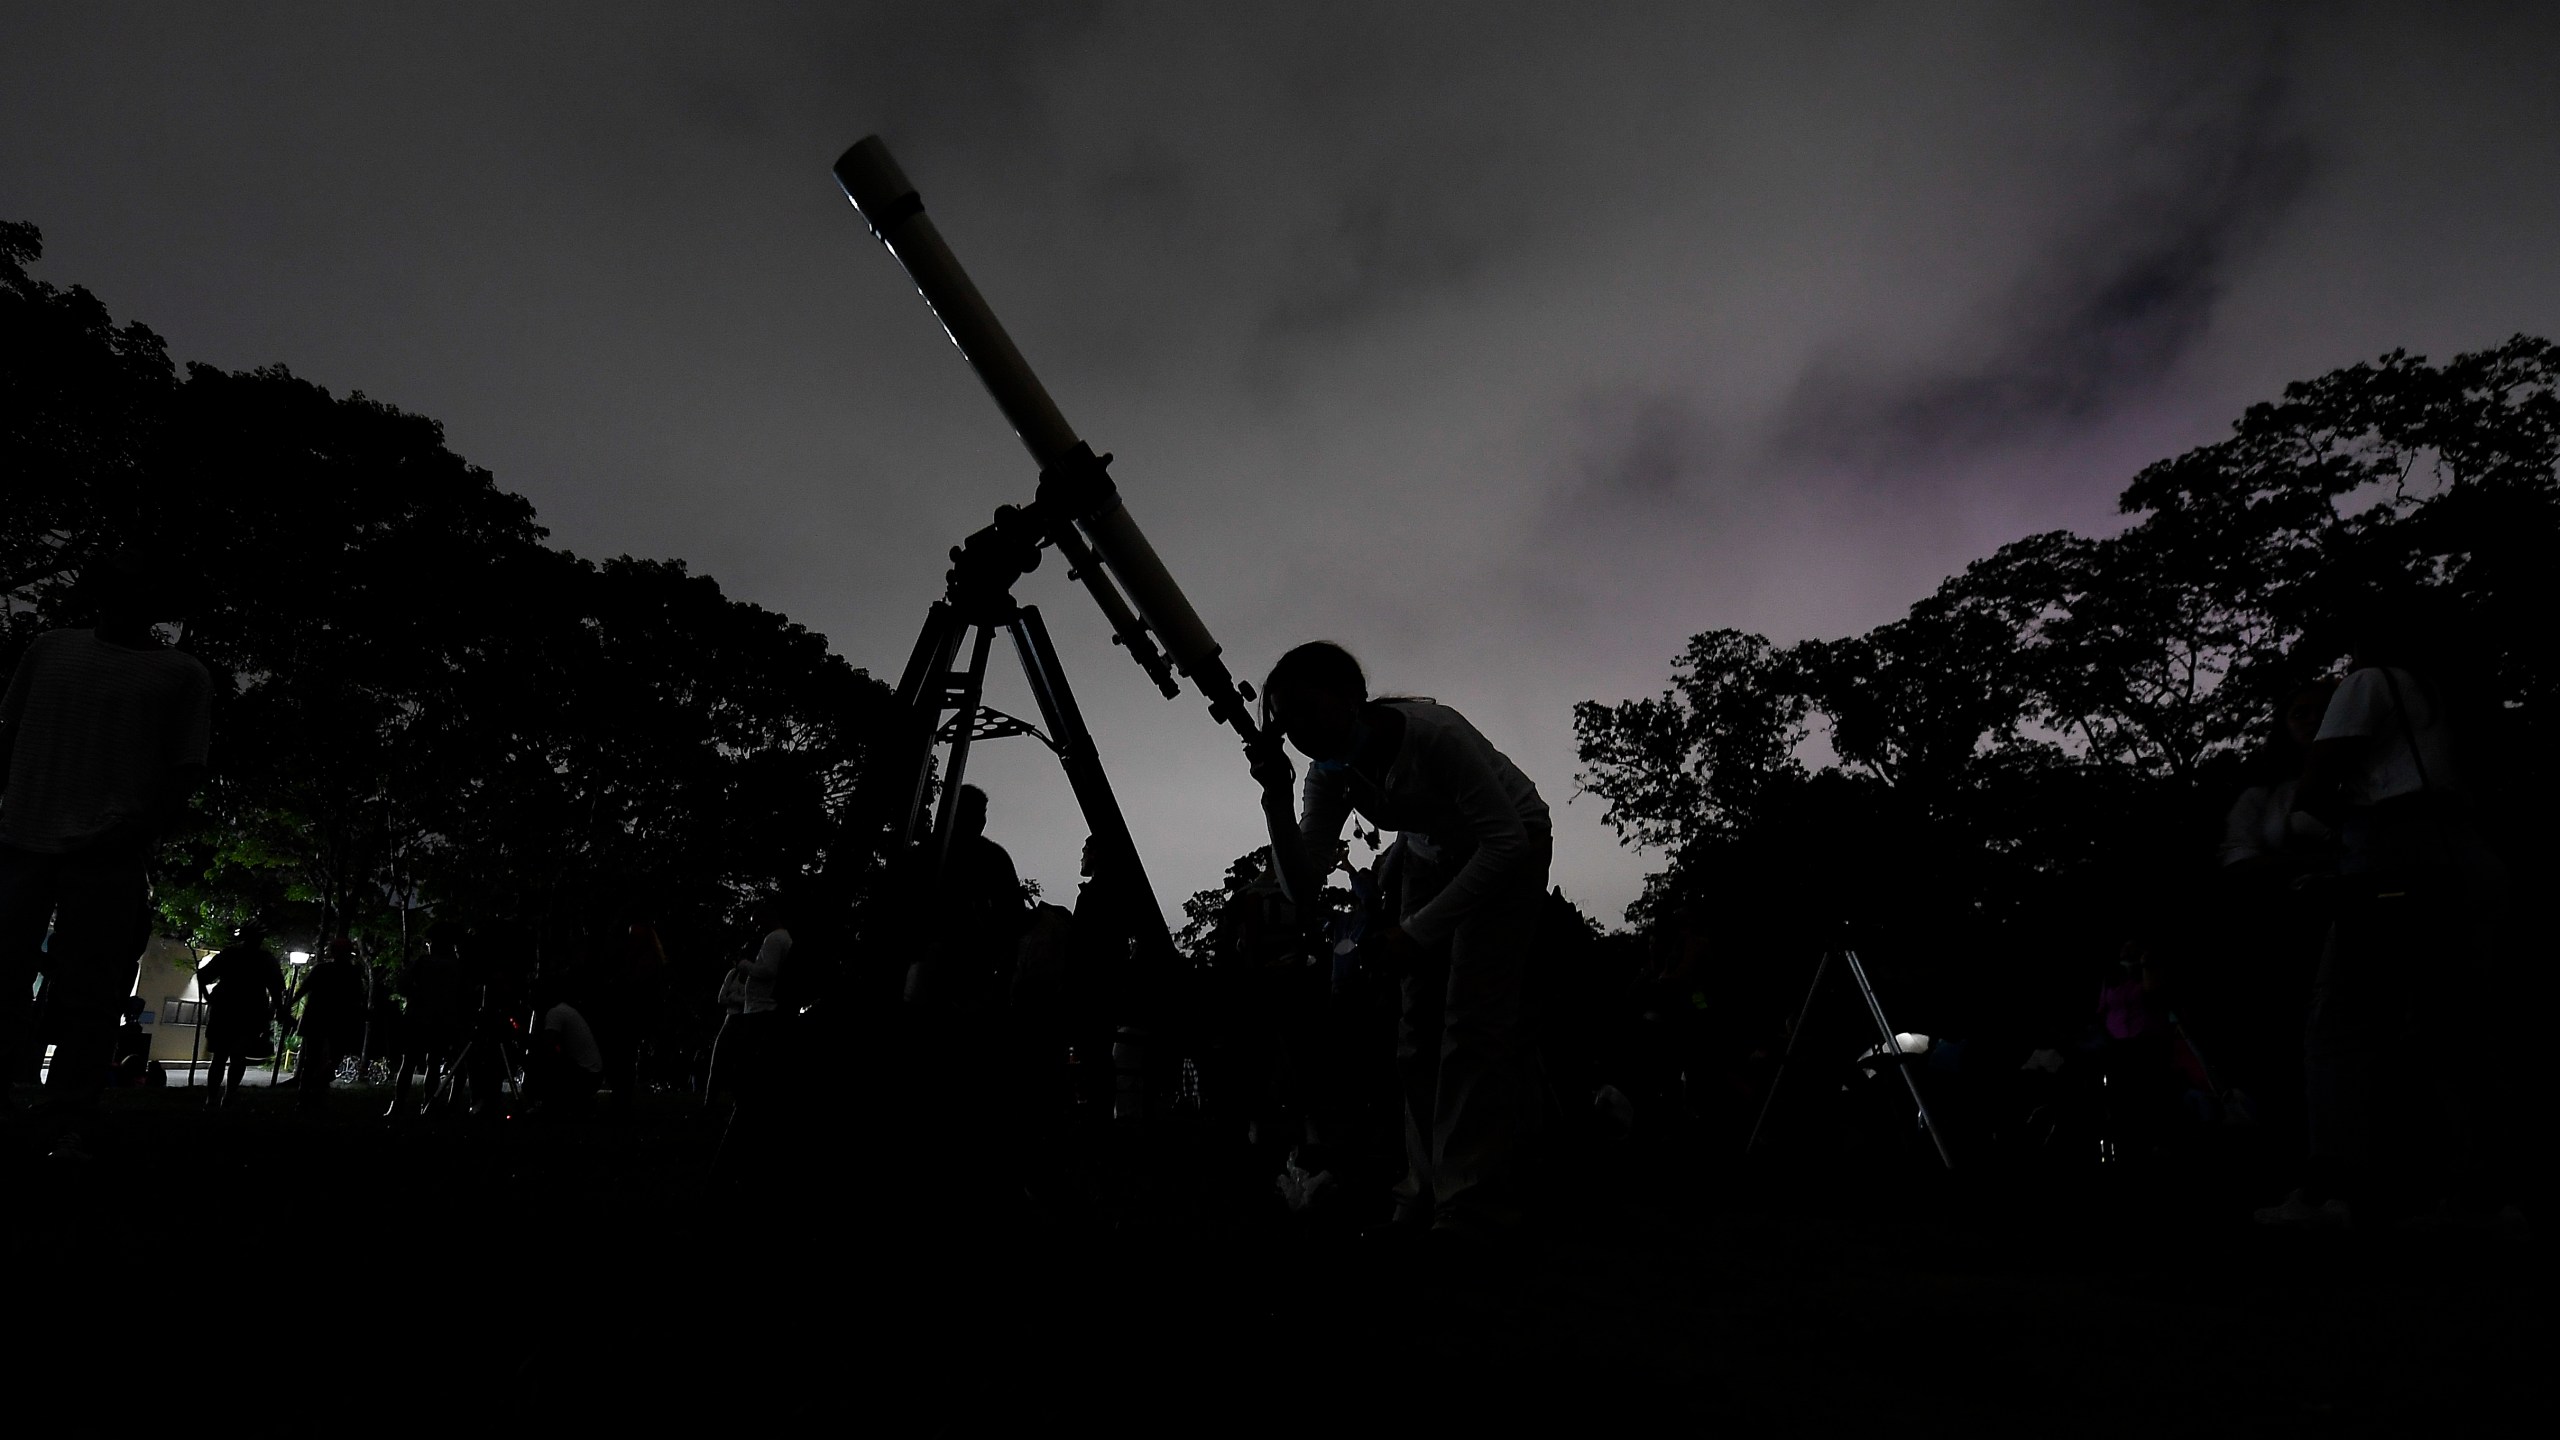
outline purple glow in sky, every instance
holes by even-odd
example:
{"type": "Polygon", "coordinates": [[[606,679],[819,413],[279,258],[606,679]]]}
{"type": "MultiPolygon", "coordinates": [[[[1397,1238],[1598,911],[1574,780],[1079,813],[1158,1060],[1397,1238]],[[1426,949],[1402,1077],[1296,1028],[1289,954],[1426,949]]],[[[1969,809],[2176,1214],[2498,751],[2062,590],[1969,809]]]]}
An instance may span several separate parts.
{"type": "MultiPolygon", "coordinates": [[[[0,27],[0,214],[44,228],[47,279],[85,283],[191,360],[292,369],[444,420],[455,448],[534,501],[557,542],[582,553],[681,557],[893,680],[956,541],[1033,481],[1003,422],[826,171],[852,139],[881,132],[1068,415],[1092,441],[1242,676],[1309,636],[1342,640],[1385,686],[1455,703],[1525,767],[1558,810],[1557,881],[1612,922],[1648,869],[1573,795],[1570,703],[1658,691],[1686,635],[1732,625],[1787,639],[1867,628],[2000,543],[2041,528],[2109,528],[2120,487],[2145,462],[2207,440],[2281,385],[2397,346],[2439,356],[2560,328],[2559,10],[2548,6],[1290,5],[292,7],[16,5],[0,27]]],[[[1213,881],[1260,833],[1242,760],[1196,699],[1158,698],[1053,561],[1019,589],[1049,617],[1166,902],[1213,881]]],[[[1021,740],[978,752],[996,834],[1052,895],[1072,894],[1081,823],[1047,753],[1021,740]]],[[[1010,678],[991,703],[1032,713],[1010,678]]]]}

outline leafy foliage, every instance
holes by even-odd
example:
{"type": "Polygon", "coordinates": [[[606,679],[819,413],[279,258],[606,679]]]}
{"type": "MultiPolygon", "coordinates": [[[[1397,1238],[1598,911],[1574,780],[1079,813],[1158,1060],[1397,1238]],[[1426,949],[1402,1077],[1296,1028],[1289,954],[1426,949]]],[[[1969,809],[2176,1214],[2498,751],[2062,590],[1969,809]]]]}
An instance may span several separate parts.
{"type": "Polygon", "coordinates": [[[1895,909],[1992,918],[2048,902],[2077,883],[2138,890],[2193,855],[2281,693],[2340,659],[2339,616],[2382,594],[2439,616],[2439,665],[2470,697],[2464,717],[2476,763],[2509,817],[2533,814],[2550,798],[2555,673],[2541,617],[2560,612],[2549,552],[2560,531],[2560,348],[2523,336],[2438,366],[2400,352],[2287,387],[2280,401],[2250,407],[2229,438],[2145,468],[2122,495],[2129,528],[2103,539],[2055,532],[2024,539],[1967,568],[1899,619],[1860,636],[1783,646],[1731,630],[1701,633],[1673,663],[1673,684],[1660,697],[1575,707],[1583,785],[1623,838],[1669,857],[1634,913],[1640,918],[1719,896],[1784,893],[1786,872],[1839,867],[1892,879],[1786,901],[1836,912],[1849,889],[1888,894],[1895,909]],[[1812,773],[1801,758],[1818,731],[1832,758],[1812,773]]]}
{"type": "Polygon", "coordinates": [[[116,326],[86,290],[53,288],[27,274],[41,247],[32,226],[0,227],[0,460],[13,478],[0,529],[6,615],[0,665],[43,628],[83,620],[78,578],[86,562],[125,544],[154,546],[188,590],[184,644],[216,673],[215,749],[199,827],[167,844],[157,889],[171,929],[210,942],[250,915],[388,942],[413,920],[564,936],[647,919],[695,954],[718,947],[752,894],[827,872],[843,896],[875,864],[881,838],[855,830],[853,795],[894,708],[886,688],[827,652],[823,639],[667,561],[585,560],[548,547],[529,504],[450,451],[436,422],[357,395],[340,397],[280,369],[173,368],[158,337],[138,325],[116,326]]]}

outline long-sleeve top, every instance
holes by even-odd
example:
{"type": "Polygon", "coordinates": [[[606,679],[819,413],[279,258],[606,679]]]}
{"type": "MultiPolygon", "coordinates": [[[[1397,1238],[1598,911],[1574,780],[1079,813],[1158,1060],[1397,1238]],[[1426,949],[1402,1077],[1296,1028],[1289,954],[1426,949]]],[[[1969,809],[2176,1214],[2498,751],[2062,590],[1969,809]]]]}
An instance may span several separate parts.
{"type": "Polygon", "coordinates": [[[273,955],[249,946],[219,952],[199,966],[196,977],[199,993],[210,1003],[212,1024],[227,1033],[261,1030],[286,1008],[286,990],[281,971],[273,955]]]}
{"type": "Polygon", "coordinates": [[[760,1014],[772,1012],[777,1008],[776,985],[793,943],[791,933],[785,928],[776,928],[765,936],[756,956],[738,967],[745,978],[743,1014],[760,1014]]]}
{"type": "Polygon", "coordinates": [[[2369,666],[2349,673],[2333,693],[2317,734],[2318,741],[2352,738],[2367,741],[2355,764],[2341,779],[2342,798],[2352,806],[2369,806],[2428,791],[2459,793],[2463,788],[2453,751],[2452,731],[2433,691],[2409,670],[2369,666]]]}
{"type": "Polygon", "coordinates": [[[1428,701],[1388,702],[1404,719],[1403,735],[1379,782],[1345,763],[1311,765],[1302,785],[1300,842],[1314,857],[1329,853],[1354,809],[1379,829],[1398,831],[1417,860],[1460,867],[1436,896],[1401,921],[1406,933],[1425,946],[1440,943],[1467,917],[1515,884],[1536,881],[1552,819],[1535,785],[1456,710],[1428,701]]]}

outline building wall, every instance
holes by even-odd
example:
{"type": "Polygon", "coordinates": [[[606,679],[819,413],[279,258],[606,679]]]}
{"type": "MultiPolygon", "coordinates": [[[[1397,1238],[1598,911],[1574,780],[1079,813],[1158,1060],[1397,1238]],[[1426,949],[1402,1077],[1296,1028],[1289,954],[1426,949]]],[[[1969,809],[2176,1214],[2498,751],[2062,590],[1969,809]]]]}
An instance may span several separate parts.
{"type": "Polygon", "coordinates": [[[187,1062],[196,1049],[199,1025],[176,1022],[177,1014],[195,1012],[201,997],[195,980],[196,953],[182,942],[155,935],[141,958],[133,993],[144,1000],[145,1023],[151,1038],[150,1059],[166,1062],[187,1062]],[[180,1012],[172,1001],[184,1003],[187,1012],[180,1012]]]}

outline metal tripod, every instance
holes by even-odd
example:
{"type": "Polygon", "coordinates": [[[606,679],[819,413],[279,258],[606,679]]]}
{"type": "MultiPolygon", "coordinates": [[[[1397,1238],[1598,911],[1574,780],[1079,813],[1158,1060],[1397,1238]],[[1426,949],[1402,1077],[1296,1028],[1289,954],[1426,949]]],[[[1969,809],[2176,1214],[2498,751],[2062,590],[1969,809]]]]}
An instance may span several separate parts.
{"type": "Polygon", "coordinates": [[[914,835],[934,786],[936,750],[949,745],[930,843],[936,872],[947,858],[956,820],[958,793],[975,740],[1028,733],[1057,754],[1094,839],[1128,883],[1143,890],[1147,903],[1133,908],[1151,929],[1140,941],[1172,947],[1132,837],[1037,608],[1014,604],[1008,595],[978,593],[967,608],[950,599],[933,602],[900,683],[897,698],[907,718],[914,778],[899,834],[914,835]],[[986,670],[997,631],[1009,634],[1047,731],[983,706],[986,670]]]}
{"type": "Polygon", "coordinates": [[[471,1023],[470,1033],[453,1055],[444,1074],[428,1087],[422,1103],[423,1111],[452,1106],[458,1099],[461,1085],[471,1085],[474,1110],[511,1093],[519,1109],[523,1105],[525,1060],[520,1046],[508,1032],[506,1017],[490,1015],[485,995],[471,1023]],[[467,1069],[482,1046],[493,1044],[496,1051],[493,1061],[500,1080],[491,1096],[482,1096],[479,1081],[467,1069]]]}
{"type": "Polygon", "coordinates": [[[1039,469],[1035,499],[1027,506],[1007,505],[952,553],[944,596],[931,608],[898,690],[905,729],[900,748],[878,767],[884,785],[851,808],[851,842],[834,853],[861,866],[887,823],[892,852],[914,857],[925,894],[944,872],[956,829],[959,789],[974,741],[1006,734],[1033,734],[1058,754],[1096,844],[1097,878],[1126,889],[1121,902],[1134,925],[1140,973],[1170,976],[1180,965],[1153,890],[1039,614],[1013,600],[1012,586],[1053,549],[1100,609],[1118,644],[1170,699],[1185,677],[1249,749],[1267,743],[1252,714],[1252,692],[1229,672],[1216,641],[1125,505],[1108,465],[1069,423],[940,234],[915,187],[875,135],[853,145],[835,163],[833,175],[870,230],[902,267],[1039,469]],[[985,667],[998,630],[1010,634],[1047,731],[983,707],[985,667]],[[935,785],[937,751],[949,746],[930,837],[919,844],[920,821],[935,785]]]}
{"type": "Polygon", "coordinates": [[[1744,1153],[1749,1156],[1756,1148],[1768,1120],[1781,1083],[1803,1039],[1816,1001],[1836,959],[1845,963],[1891,1063],[1905,1085],[1922,1127],[1926,1130],[1945,1169],[1954,1169],[1950,1149],[1912,1074],[1911,1061],[1917,1057],[1903,1050],[1855,949],[1844,947],[1823,952],[1777,1071],[1773,1076],[1744,1153]]]}

